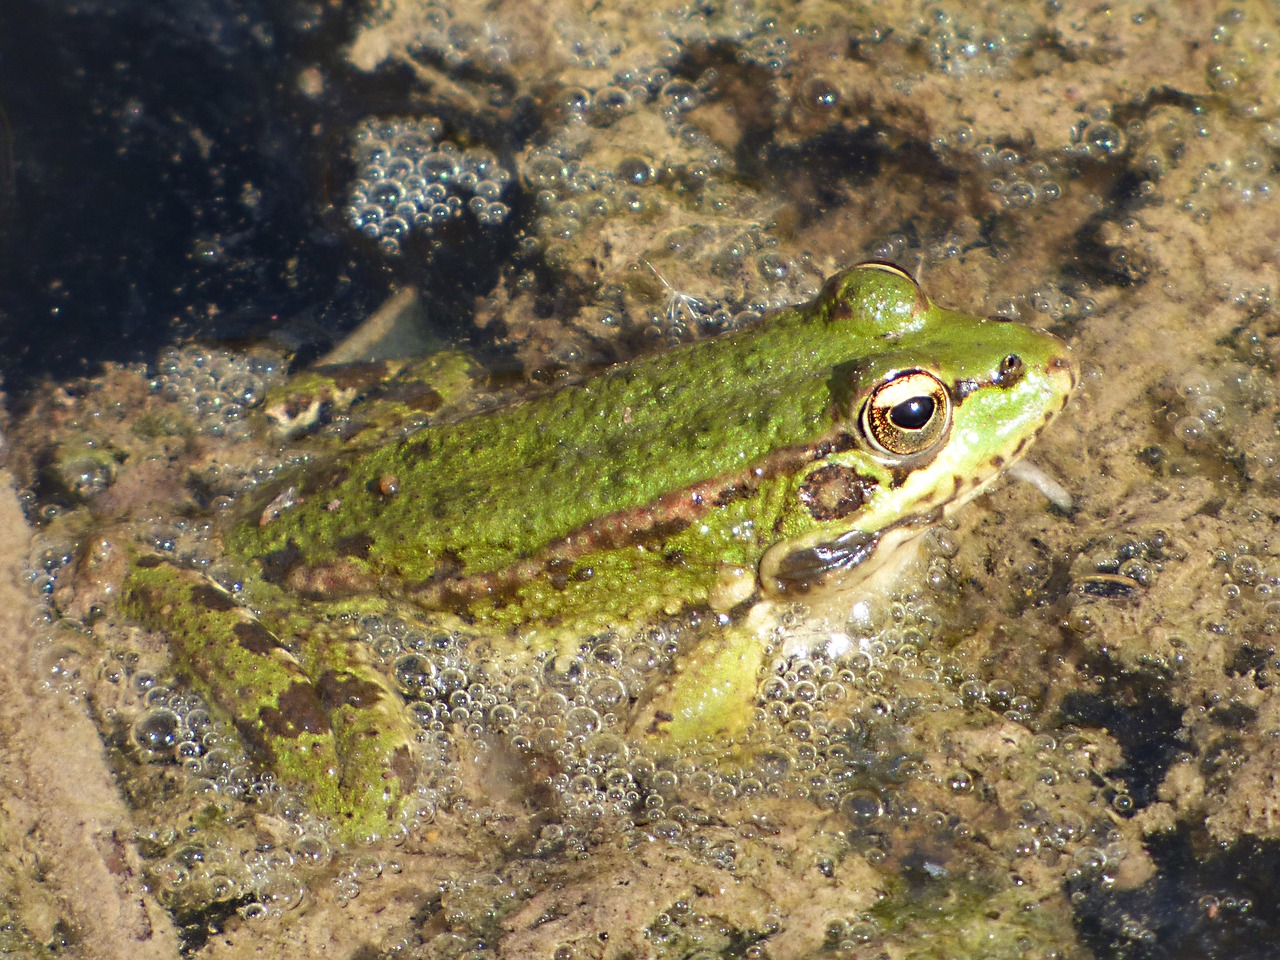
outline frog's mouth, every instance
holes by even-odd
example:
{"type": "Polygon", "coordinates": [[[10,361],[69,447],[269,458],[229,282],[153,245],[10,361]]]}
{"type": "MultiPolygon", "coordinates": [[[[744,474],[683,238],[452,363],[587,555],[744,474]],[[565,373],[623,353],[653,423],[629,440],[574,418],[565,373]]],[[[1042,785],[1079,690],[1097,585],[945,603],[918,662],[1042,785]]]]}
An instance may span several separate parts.
{"type": "Polygon", "coordinates": [[[768,549],[760,560],[759,579],[761,592],[765,597],[792,599],[817,590],[836,591],[850,588],[876,575],[889,565],[903,546],[916,538],[943,518],[943,508],[937,508],[925,514],[906,518],[877,532],[849,531],[831,540],[799,547],[792,543],[779,543],[768,549]]]}
{"type": "Polygon", "coordinates": [[[759,583],[762,596],[775,599],[794,599],[818,591],[837,592],[866,584],[898,566],[912,551],[907,549],[919,536],[984,492],[1004,473],[1003,469],[976,482],[946,502],[922,513],[905,518],[876,532],[849,531],[833,539],[806,545],[785,542],[776,544],[765,552],[759,564],[759,583]]]}

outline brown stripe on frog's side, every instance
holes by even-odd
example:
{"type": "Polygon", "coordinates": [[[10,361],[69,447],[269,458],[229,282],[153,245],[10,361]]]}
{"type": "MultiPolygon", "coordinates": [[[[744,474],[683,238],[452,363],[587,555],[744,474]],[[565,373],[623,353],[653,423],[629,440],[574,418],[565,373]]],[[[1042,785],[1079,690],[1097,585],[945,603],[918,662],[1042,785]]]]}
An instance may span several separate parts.
{"type": "Polygon", "coordinates": [[[546,547],[539,556],[545,559],[530,570],[552,560],[572,560],[600,550],[615,550],[637,545],[654,545],[682,531],[711,510],[755,494],[763,483],[800,472],[805,465],[858,446],[858,438],[842,427],[811,445],[785,448],[772,455],[766,467],[752,467],[734,474],[713,478],[666,495],[650,505],[615,512],[588,523],[546,547]]]}
{"type": "MultiPolygon", "coordinates": [[[[784,448],[772,454],[766,466],[753,466],[732,474],[715,477],[668,494],[645,506],[617,511],[587,523],[543,547],[533,555],[498,572],[465,574],[460,564],[440,563],[429,579],[399,591],[424,607],[448,610],[465,617],[473,603],[480,600],[499,608],[517,600],[519,588],[540,579],[560,590],[574,580],[590,579],[591,571],[575,569],[576,561],[593,554],[639,546],[655,549],[714,509],[755,494],[763,483],[799,472],[805,465],[859,444],[843,424],[811,445],[784,448]]],[[[358,562],[344,558],[316,565],[305,565],[298,550],[288,549],[263,558],[264,570],[274,573],[273,581],[296,593],[316,599],[338,598],[381,589],[381,581],[358,562]]],[[[682,562],[678,553],[666,558],[673,566],[682,562]]]]}

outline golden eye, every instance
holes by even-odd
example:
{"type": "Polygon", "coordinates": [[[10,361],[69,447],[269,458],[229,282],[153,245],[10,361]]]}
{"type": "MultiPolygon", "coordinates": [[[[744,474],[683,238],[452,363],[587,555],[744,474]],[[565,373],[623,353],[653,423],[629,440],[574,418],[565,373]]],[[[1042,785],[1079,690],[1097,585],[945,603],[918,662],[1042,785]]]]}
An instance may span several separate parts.
{"type": "Polygon", "coordinates": [[[861,416],[861,428],[874,449],[893,456],[904,457],[927,452],[945,438],[951,422],[951,400],[945,385],[933,374],[918,369],[900,373],[874,389],[864,405],[861,416]]]}

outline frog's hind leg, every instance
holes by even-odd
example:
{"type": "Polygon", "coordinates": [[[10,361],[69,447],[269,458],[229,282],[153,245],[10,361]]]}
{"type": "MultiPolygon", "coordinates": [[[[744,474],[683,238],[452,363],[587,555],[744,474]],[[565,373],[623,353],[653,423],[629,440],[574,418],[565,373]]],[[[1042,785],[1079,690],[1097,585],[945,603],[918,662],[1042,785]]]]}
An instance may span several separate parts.
{"type": "Polygon", "coordinates": [[[220,586],[198,572],[155,557],[140,558],[124,581],[123,610],[149,628],[166,633],[175,668],[207,702],[235,726],[252,758],[296,792],[312,812],[329,822],[340,836],[354,838],[385,834],[408,787],[407,720],[395,694],[382,684],[347,669],[341,660],[314,679],[280,639],[220,586]]]}

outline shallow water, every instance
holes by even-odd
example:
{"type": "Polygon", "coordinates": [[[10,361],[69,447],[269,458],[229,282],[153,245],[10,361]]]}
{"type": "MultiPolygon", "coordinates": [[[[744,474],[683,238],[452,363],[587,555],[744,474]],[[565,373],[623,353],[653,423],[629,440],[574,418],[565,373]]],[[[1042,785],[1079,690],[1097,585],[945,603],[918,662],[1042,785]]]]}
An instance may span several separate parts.
{"type": "MultiPolygon", "coordinates": [[[[937,302],[1049,328],[1071,341],[1085,376],[1071,407],[1030,455],[1073,494],[1072,511],[1053,510],[1027,485],[1002,485],[931,538],[917,574],[859,624],[860,652],[837,660],[778,658],[761,690],[760,751],[741,766],[707,754],[658,760],[626,747],[599,696],[672,654],[669,636],[623,637],[595,660],[498,681],[456,650],[436,663],[462,679],[418,701],[425,788],[401,835],[366,848],[344,848],[256,775],[233,738],[169,675],[162,641],[94,618],[74,624],[34,615],[10,625],[14,689],[5,723],[14,800],[0,890],[15,955],[64,942],[72,955],[115,956],[123,942],[158,956],[312,955],[438,957],[1265,957],[1273,954],[1276,728],[1280,456],[1275,324],[1277,24],[1268,3],[1192,11],[1184,4],[912,5],[762,4],[686,7],[424,4],[403,0],[350,34],[304,3],[254,42],[287,48],[291,90],[264,120],[287,127],[307,117],[305,159],[276,142],[273,164],[303,171],[283,190],[258,182],[260,218],[288,200],[310,243],[290,248],[299,280],[277,304],[286,343],[315,342],[307,318],[369,311],[387,286],[416,286],[428,319],[447,314],[504,363],[540,377],[749,324],[760,312],[805,298],[834,270],[872,256],[912,268],[937,302]],[[146,750],[165,739],[158,711],[202,735],[198,770],[146,750]],[[436,191],[374,189],[411,151],[434,158],[436,191]],[[87,903],[72,878],[92,869],[114,896],[87,903]],[[94,837],[95,858],[72,857],[82,835],[94,837]]],[[[29,595],[60,596],[90,513],[131,516],[142,537],[197,558],[205,540],[190,490],[233,490],[269,459],[225,412],[238,390],[244,417],[284,364],[260,347],[253,360],[199,346],[74,387],[25,395],[34,413],[10,430],[11,468],[38,537],[28,556],[29,595]],[[143,415],[179,419],[199,442],[142,444],[132,426],[143,415]],[[127,451],[111,469],[81,449],[127,451]],[[178,467],[131,473],[147,457],[178,467]]],[[[224,224],[186,234],[201,282],[173,289],[187,328],[213,334],[263,333],[267,322],[216,324],[246,290],[228,279],[291,261],[224,224]]],[[[401,625],[368,624],[368,645],[391,664],[407,647],[401,625]]],[[[243,204],[245,184],[212,175],[193,192],[243,204]]],[[[144,298],[133,322],[164,327],[176,307],[144,298]]],[[[39,324],[12,284],[9,320],[39,324]]],[[[16,185],[37,161],[15,140],[16,185]]]]}

